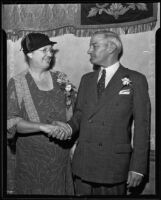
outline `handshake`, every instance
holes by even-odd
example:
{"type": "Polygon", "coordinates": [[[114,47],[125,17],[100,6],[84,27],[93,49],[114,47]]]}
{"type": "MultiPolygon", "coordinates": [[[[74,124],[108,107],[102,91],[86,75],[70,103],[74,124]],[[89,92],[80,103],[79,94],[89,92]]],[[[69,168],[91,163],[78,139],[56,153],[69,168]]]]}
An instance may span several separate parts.
{"type": "Polygon", "coordinates": [[[48,137],[51,137],[56,138],[60,140],[64,140],[71,139],[72,132],[72,128],[66,123],[58,121],[55,121],[51,124],[41,124],[40,127],[40,131],[42,131],[46,133],[47,133],[48,137]]]}

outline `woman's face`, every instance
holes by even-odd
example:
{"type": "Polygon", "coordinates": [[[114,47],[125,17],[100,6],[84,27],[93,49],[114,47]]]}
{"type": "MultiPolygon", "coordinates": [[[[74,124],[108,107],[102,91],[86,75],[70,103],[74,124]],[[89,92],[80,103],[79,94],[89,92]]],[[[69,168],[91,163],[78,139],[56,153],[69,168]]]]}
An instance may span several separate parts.
{"type": "Polygon", "coordinates": [[[53,47],[52,45],[49,45],[42,47],[32,52],[32,59],[31,59],[33,64],[35,65],[33,66],[37,66],[37,67],[45,69],[49,67],[51,60],[53,56],[53,47]]]}

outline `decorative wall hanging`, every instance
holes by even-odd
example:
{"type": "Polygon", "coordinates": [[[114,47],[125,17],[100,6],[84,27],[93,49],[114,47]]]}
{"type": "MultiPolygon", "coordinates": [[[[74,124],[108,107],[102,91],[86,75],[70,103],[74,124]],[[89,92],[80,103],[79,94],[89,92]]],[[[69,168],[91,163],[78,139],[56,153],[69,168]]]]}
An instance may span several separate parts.
{"type": "Polygon", "coordinates": [[[157,3],[96,3],[94,4],[7,4],[3,4],[2,11],[2,26],[8,35],[8,39],[15,40],[23,36],[27,33],[32,32],[43,32],[47,34],[51,37],[68,33],[75,34],[76,36],[83,37],[90,36],[94,31],[102,29],[111,30],[119,34],[123,34],[134,33],[152,30],[155,27],[157,18],[157,3]]]}

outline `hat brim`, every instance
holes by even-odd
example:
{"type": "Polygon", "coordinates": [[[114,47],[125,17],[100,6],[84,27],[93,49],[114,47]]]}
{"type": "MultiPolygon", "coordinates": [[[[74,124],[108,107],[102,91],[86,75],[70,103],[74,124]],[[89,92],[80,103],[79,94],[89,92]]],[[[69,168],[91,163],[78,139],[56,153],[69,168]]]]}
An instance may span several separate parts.
{"type": "Polygon", "coordinates": [[[46,42],[45,42],[41,44],[38,45],[38,46],[27,52],[25,53],[31,53],[29,52],[35,51],[45,46],[49,45],[53,45],[57,43],[58,42],[48,41],[46,42]]]}
{"type": "Polygon", "coordinates": [[[50,41],[50,44],[56,44],[57,42],[50,41]]]}
{"type": "Polygon", "coordinates": [[[41,44],[38,44],[40,45],[33,50],[33,51],[48,45],[53,45],[57,43],[58,42],[49,41],[47,42],[45,42],[41,44]]]}

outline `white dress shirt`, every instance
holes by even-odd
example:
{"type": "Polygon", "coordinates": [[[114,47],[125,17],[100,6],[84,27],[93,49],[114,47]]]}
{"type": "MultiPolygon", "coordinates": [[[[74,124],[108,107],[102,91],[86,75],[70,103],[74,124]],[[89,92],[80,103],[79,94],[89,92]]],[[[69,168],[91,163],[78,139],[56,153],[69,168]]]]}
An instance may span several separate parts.
{"type": "Polygon", "coordinates": [[[105,69],[106,71],[105,84],[105,88],[109,82],[119,67],[120,63],[119,65],[119,62],[117,62],[112,65],[105,68],[103,67],[101,67],[98,78],[98,82],[102,74],[102,70],[105,69]]]}

